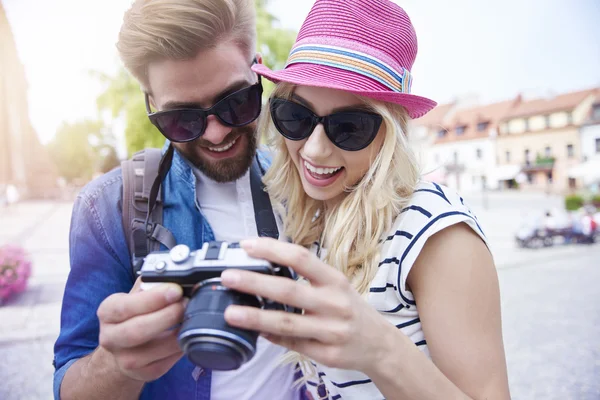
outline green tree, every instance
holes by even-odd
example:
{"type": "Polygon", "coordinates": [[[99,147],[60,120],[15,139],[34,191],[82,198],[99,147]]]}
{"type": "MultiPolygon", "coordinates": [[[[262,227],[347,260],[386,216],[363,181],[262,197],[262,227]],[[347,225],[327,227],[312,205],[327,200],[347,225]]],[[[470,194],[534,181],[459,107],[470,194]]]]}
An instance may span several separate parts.
{"type": "Polygon", "coordinates": [[[120,68],[116,74],[112,76],[99,73],[95,73],[98,79],[106,85],[105,91],[97,98],[97,105],[100,111],[109,111],[113,119],[116,118],[124,118],[125,126],[125,138],[128,157],[134,153],[144,148],[153,147],[161,147],[166,139],[163,136],[147,117],[145,106],[144,95],[139,84],[124,68],[120,68]]]}
{"type": "MultiPolygon", "coordinates": [[[[100,111],[108,111],[113,118],[124,118],[125,124],[125,137],[128,156],[146,147],[161,147],[165,139],[147,118],[143,95],[138,82],[122,67],[115,75],[95,74],[105,85],[107,89],[97,98],[97,104],[100,111]]],[[[277,19],[267,11],[268,0],[256,0],[257,22],[257,43],[258,51],[262,54],[264,63],[271,68],[278,69],[283,67],[295,38],[295,32],[279,27],[277,19]]],[[[270,81],[263,80],[265,99],[269,96],[274,86],[270,81]]]]}
{"type": "MultiPolygon", "coordinates": [[[[295,40],[296,32],[286,29],[281,28],[277,18],[267,11],[269,0],[256,0],[257,40],[257,49],[261,54],[263,58],[263,63],[270,68],[276,70],[284,67],[290,50],[295,40]]],[[[268,98],[274,87],[272,82],[263,79],[265,98],[268,98]]]]}
{"type": "Polygon", "coordinates": [[[99,155],[96,147],[92,144],[105,135],[103,122],[97,121],[86,120],[74,123],[63,123],[52,140],[47,146],[50,155],[57,166],[60,175],[70,182],[79,179],[87,181],[91,178],[96,170],[97,163],[99,159],[99,155]]]}

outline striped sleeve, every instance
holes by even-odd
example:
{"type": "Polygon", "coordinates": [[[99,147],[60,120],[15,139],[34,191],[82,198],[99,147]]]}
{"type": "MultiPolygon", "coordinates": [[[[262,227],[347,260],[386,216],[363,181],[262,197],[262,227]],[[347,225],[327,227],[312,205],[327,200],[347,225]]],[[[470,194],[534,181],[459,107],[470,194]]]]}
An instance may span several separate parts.
{"type": "Polygon", "coordinates": [[[406,288],[406,280],[413,265],[428,239],[436,233],[450,226],[460,223],[465,223],[487,243],[486,237],[477,219],[464,199],[455,192],[445,187],[432,183],[425,182],[420,184],[410,201],[396,221],[393,230],[386,239],[383,253],[385,257],[382,263],[394,259],[398,267],[390,269],[387,281],[396,287],[395,291],[400,298],[400,305],[407,306],[415,306],[414,295],[406,288]]]}

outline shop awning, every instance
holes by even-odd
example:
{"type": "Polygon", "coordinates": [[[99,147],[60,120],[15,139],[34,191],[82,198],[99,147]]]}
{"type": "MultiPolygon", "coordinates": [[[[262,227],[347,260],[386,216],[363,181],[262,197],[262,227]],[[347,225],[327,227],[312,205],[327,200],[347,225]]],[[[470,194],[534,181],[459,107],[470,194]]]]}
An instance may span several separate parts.
{"type": "Polygon", "coordinates": [[[521,165],[502,165],[495,168],[490,171],[490,178],[497,181],[506,181],[514,179],[518,176],[521,171],[521,165]]]}
{"type": "Polygon", "coordinates": [[[600,158],[596,159],[589,160],[571,168],[568,171],[568,176],[572,178],[577,178],[582,179],[585,184],[590,184],[600,182],[600,158]]]}

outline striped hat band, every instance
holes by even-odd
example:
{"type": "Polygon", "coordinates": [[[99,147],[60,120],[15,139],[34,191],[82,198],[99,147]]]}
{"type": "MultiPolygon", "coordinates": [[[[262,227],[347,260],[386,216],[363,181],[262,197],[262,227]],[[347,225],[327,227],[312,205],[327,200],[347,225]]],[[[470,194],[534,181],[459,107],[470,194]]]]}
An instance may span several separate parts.
{"type": "Polygon", "coordinates": [[[307,63],[328,66],[353,72],[372,79],[380,83],[395,92],[409,94],[412,82],[412,77],[410,73],[407,69],[400,67],[400,71],[385,62],[367,54],[355,50],[337,46],[316,44],[303,44],[293,48],[287,61],[286,68],[292,64],[307,63]]]}

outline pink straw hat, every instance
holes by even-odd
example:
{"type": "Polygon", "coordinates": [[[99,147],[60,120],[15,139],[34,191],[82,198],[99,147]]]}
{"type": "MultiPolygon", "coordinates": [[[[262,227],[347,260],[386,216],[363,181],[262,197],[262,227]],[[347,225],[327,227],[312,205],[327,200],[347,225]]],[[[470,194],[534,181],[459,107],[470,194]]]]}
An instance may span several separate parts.
{"type": "Polygon", "coordinates": [[[287,82],[292,84],[337,89],[386,102],[398,104],[405,108],[411,118],[421,117],[436,106],[436,102],[426,98],[410,94],[412,79],[410,71],[417,55],[417,38],[410,19],[403,9],[389,0],[316,0],[301,28],[284,69],[279,71],[273,71],[261,64],[256,64],[252,67],[255,72],[276,83],[287,82]]]}

